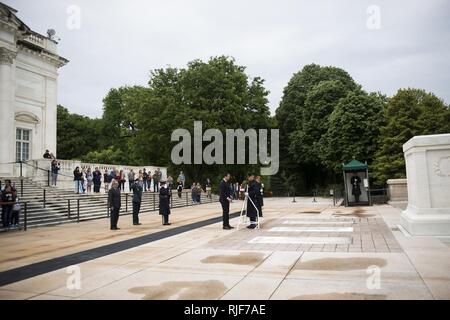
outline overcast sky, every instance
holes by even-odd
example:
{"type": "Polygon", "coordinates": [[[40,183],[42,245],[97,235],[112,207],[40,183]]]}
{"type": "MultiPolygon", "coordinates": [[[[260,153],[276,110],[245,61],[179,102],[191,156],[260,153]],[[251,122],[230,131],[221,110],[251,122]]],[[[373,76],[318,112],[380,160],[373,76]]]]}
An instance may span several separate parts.
{"type": "Polygon", "coordinates": [[[234,56],[238,64],[246,66],[249,76],[260,76],[266,80],[266,88],[271,92],[269,97],[272,114],[279,104],[283,89],[292,75],[308,63],[342,67],[366,90],[392,95],[401,87],[415,87],[431,91],[446,102],[450,103],[450,1],[443,0],[373,1],[331,1],[195,0],[107,0],[1,0],[19,11],[18,16],[35,31],[44,34],[49,27],[55,29],[60,40],[59,53],[71,62],[60,69],[58,102],[73,112],[99,118],[102,113],[102,100],[110,88],[124,85],[147,84],[150,70],[166,66],[183,67],[195,58],[206,60],[211,56],[222,55],[234,56]],[[79,29],[74,8],[80,10],[79,29]]]}

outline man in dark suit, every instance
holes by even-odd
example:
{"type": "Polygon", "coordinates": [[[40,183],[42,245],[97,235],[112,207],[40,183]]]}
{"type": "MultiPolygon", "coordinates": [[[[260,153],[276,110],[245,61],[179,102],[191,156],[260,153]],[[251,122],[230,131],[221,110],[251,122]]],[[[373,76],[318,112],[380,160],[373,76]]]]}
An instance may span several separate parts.
{"type": "Polygon", "coordinates": [[[223,178],[220,183],[219,188],[220,193],[219,200],[221,204],[223,212],[223,229],[228,230],[233,229],[233,228],[229,223],[229,209],[231,198],[229,183],[230,178],[230,174],[226,174],[223,178]]]}
{"type": "Polygon", "coordinates": [[[118,183],[116,180],[112,180],[111,187],[111,188],[108,192],[108,203],[110,210],[110,226],[111,230],[117,230],[121,229],[117,227],[118,220],[119,218],[119,213],[121,205],[121,195],[120,190],[118,187],[118,183]]]}

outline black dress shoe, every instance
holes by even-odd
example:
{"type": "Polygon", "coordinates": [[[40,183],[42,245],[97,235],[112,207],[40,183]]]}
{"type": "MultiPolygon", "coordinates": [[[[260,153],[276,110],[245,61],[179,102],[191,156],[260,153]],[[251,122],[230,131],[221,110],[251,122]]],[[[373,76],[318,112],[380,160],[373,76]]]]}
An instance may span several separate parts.
{"type": "Polygon", "coordinates": [[[227,227],[231,229],[233,229],[235,227],[228,225],[227,227]]]}
{"type": "Polygon", "coordinates": [[[256,224],[249,224],[251,225],[247,226],[247,228],[251,229],[255,229],[256,228],[256,224]]]}
{"type": "Polygon", "coordinates": [[[171,223],[165,223],[162,225],[171,225],[171,223]]]}
{"type": "Polygon", "coordinates": [[[230,230],[234,228],[230,226],[229,226],[224,226],[223,229],[226,230],[230,230]]]}
{"type": "Polygon", "coordinates": [[[133,223],[133,225],[141,225],[141,223],[133,223]]]}

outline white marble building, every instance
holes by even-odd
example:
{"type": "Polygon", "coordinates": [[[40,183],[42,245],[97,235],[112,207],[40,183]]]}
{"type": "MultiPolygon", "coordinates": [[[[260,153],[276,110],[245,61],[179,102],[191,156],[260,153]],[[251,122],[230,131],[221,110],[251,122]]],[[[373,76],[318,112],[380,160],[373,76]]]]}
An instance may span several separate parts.
{"type": "Polygon", "coordinates": [[[69,61],[57,54],[57,42],[32,30],[22,21],[18,18],[16,10],[0,2],[0,152],[0,177],[18,175],[14,170],[15,166],[11,163],[15,161],[41,158],[46,149],[56,155],[57,88],[58,68],[63,66],[69,61]]]}

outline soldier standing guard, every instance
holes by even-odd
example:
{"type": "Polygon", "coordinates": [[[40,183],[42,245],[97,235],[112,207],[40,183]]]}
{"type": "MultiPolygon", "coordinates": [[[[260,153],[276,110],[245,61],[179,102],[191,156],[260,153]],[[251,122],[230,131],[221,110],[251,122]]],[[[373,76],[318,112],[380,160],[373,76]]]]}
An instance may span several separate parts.
{"type": "Polygon", "coordinates": [[[162,215],[163,221],[163,225],[170,225],[169,221],[170,209],[170,196],[171,196],[169,188],[166,183],[165,181],[160,181],[161,185],[159,192],[159,214],[162,215]]]}
{"type": "Polygon", "coordinates": [[[249,218],[250,220],[250,224],[247,228],[251,229],[255,229],[257,225],[256,219],[257,217],[257,208],[255,207],[257,203],[257,195],[260,191],[258,185],[254,179],[254,175],[253,174],[249,174],[248,179],[248,186],[247,190],[248,196],[251,201],[247,200],[247,210],[246,214],[249,218]]]}
{"type": "Polygon", "coordinates": [[[133,225],[142,225],[139,221],[139,214],[141,205],[143,189],[143,181],[139,179],[137,179],[131,184],[131,189],[133,193],[132,203],[133,207],[133,225]]]}
{"type": "Polygon", "coordinates": [[[256,196],[256,205],[258,209],[259,213],[259,217],[263,217],[262,210],[263,205],[264,207],[263,196],[263,185],[261,181],[261,177],[260,176],[256,176],[255,180],[257,185],[257,188],[258,192],[256,196]]]}
{"type": "Polygon", "coordinates": [[[352,189],[352,196],[353,194],[355,198],[355,202],[359,202],[359,196],[361,195],[361,191],[360,187],[361,179],[358,175],[354,174],[351,178],[350,183],[351,181],[352,189]]]}

